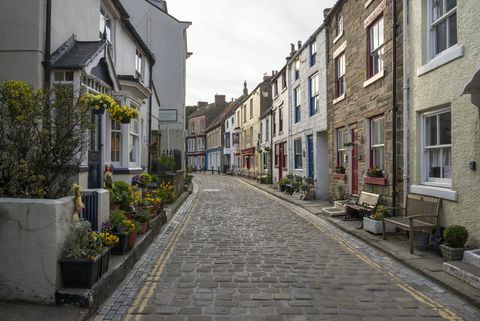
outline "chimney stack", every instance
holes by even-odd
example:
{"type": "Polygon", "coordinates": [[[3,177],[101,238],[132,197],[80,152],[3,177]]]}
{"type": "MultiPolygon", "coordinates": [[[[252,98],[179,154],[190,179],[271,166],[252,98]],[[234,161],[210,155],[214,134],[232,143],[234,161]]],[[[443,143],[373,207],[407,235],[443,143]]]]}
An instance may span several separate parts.
{"type": "Polygon", "coordinates": [[[197,104],[198,108],[199,107],[207,106],[208,104],[208,102],[198,101],[197,104]]]}
{"type": "Polygon", "coordinates": [[[226,96],[224,95],[220,95],[216,94],[215,97],[215,105],[220,105],[225,104],[226,100],[226,96]]]}
{"type": "Polygon", "coordinates": [[[327,8],[323,10],[323,13],[325,19],[329,13],[330,12],[332,8],[327,8]]]}
{"type": "Polygon", "coordinates": [[[247,96],[248,95],[248,91],[246,79],[244,82],[243,95],[247,96]]]}
{"type": "Polygon", "coordinates": [[[302,45],[302,41],[300,40],[297,42],[298,50],[300,49],[302,45]]]}

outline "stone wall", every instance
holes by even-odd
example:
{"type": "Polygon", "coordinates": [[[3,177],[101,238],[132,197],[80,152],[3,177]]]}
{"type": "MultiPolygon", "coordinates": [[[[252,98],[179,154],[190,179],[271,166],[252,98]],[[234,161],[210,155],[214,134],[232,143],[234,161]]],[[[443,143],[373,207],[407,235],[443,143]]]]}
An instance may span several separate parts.
{"type": "MultiPolygon", "coordinates": [[[[336,130],[343,127],[349,130],[354,129],[358,130],[358,175],[359,191],[364,190],[383,194],[383,201],[388,203],[391,199],[392,187],[392,87],[392,17],[391,0],[374,0],[365,9],[365,1],[340,0],[330,13],[327,19],[328,30],[327,43],[328,85],[327,89],[328,97],[328,143],[330,175],[330,196],[335,195],[335,185],[337,180],[334,176],[336,161],[336,130]],[[367,30],[364,25],[374,11],[383,8],[384,22],[384,75],[375,81],[367,82],[367,30]],[[363,177],[370,166],[369,119],[383,114],[385,118],[385,147],[384,168],[387,179],[387,186],[364,184],[363,177]],[[346,83],[345,98],[334,103],[335,95],[335,62],[334,53],[345,46],[345,75],[346,83]],[[335,28],[336,16],[341,11],[343,15],[344,25],[343,35],[335,39],[335,28]]],[[[402,189],[402,100],[402,8],[401,3],[397,1],[398,28],[397,33],[397,78],[396,82],[397,98],[397,199],[401,203],[402,189]]],[[[351,193],[352,172],[350,163],[351,157],[351,152],[347,152],[346,174],[347,194],[351,193]]]]}
{"type": "Polygon", "coordinates": [[[73,197],[68,197],[55,200],[31,199],[18,199],[4,198],[0,199],[0,255],[1,259],[0,270],[0,300],[21,300],[53,304],[55,300],[55,292],[61,285],[61,275],[58,260],[63,254],[65,240],[70,230],[71,219],[74,207],[73,197]]]}

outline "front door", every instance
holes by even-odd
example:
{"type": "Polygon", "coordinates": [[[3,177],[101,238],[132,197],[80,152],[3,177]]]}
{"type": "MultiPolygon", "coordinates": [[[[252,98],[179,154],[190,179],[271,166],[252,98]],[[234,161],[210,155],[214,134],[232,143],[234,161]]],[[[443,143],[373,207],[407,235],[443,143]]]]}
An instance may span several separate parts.
{"type": "Polygon", "coordinates": [[[351,132],[352,152],[351,166],[352,168],[352,181],[351,179],[352,185],[352,194],[358,195],[358,156],[357,135],[357,129],[352,129],[351,132]]]}
{"type": "Polygon", "coordinates": [[[313,135],[309,135],[308,137],[307,135],[307,142],[308,162],[308,177],[314,178],[314,159],[313,140],[313,135]]]}
{"type": "Polygon", "coordinates": [[[282,143],[280,144],[278,144],[279,148],[278,153],[278,179],[284,178],[283,177],[283,166],[284,168],[283,160],[284,148],[284,144],[282,143]]]}
{"type": "Polygon", "coordinates": [[[88,156],[88,188],[91,189],[96,188],[100,188],[101,186],[102,175],[101,170],[101,130],[101,115],[92,114],[92,121],[94,125],[90,132],[90,136],[88,156]]]}

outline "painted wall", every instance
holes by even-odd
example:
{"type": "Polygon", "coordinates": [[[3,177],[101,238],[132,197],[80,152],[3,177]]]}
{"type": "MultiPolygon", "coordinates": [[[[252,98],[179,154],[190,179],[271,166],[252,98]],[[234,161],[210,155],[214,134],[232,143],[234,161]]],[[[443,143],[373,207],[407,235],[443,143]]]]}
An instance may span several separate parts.
{"type": "MultiPolygon", "coordinates": [[[[274,113],[276,128],[275,134],[273,134],[273,128],[272,131],[273,150],[272,152],[273,157],[275,157],[275,145],[281,143],[286,143],[285,147],[286,147],[288,151],[288,143],[289,114],[288,87],[288,73],[286,67],[279,72],[274,80],[277,82],[278,88],[278,95],[274,95],[272,105],[272,118],[274,113]],[[283,129],[280,133],[279,128],[279,112],[280,108],[282,109],[283,119],[283,129]],[[286,79],[286,87],[282,89],[282,73],[286,79]]],[[[273,172],[273,182],[277,182],[279,179],[279,171],[278,167],[274,167],[273,172]]],[[[283,171],[283,176],[287,175],[289,170],[288,164],[289,166],[288,158],[283,171]]]]}
{"type": "Polygon", "coordinates": [[[0,267],[0,300],[24,300],[51,304],[55,304],[55,291],[61,287],[61,275],[58,260],[63,256],[64,243],[70,231],[71,218],[74,206],[73,197],[68,197],[55,200],[31,199],[18,199],[4,198],[0,199],[0,252],[2,260],[0,267]]]}
{"type": "MultiPolygon", "coordinates": [[[[450,106],[452,119],[451,123],[452,129],[452,187],[448,191],[456,193],[457,201],[443,199],[442,204],[440,218],[441,225],[460,224],[465,226],[470,232],[470,243],[475,246],[480,246],[480,213],[478,209],[478,195],[480,195],[480,173],[478,166],[480,159],[480,130],[479,109],[470,102],[470,95],[462,96],[461,92],[471,76],[480,66],[480,21],[478,17],[480,13],[477,1],[469,0],[465,1],[457,1],[457,18],[458,46],[463,46],[463,56],[456,59],[422,75],[418,75],[419,68],[427,63],[426,54],[426,7],[422,6],[422,2],[412,2],[409,8],[409,64],[410,91],[409,136],[410,190],[414,186],[422,186],[420,123],[422,112],[433,110],[437,108],[450,106]],[[469,161],[477,161],[477,170],[473,171],[468,168],[469,161]]],[[[441,193],[442,190],[429,189],[430,193],[441,193]]]]}

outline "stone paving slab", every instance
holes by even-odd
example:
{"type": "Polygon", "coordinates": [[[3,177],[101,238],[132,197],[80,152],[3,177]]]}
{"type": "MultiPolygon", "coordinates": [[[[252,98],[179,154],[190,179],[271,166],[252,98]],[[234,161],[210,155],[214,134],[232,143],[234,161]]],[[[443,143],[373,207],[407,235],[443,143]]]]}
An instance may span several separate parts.
{"type": "Polygon", "coordinates": [[[58,321],[82,321],[88,314],[88,309],[70,306],[62,307],[49,305],[31,304],[21,302],[0,302],[0,321],[37,321],[41,320],[58,321]]]}
{"type": "Polygon", "coordinates": [[[169,234],[158,238],[144,262],[138,266],[139,279],[126,281],[124,287],[119,289],[94,320],[212,320],[281,320],[478,320],[479,311],[424,277],[400,264],[376,249],[294,204],[283,201],[231,177],[208,175],[194,175],[195,190],[172,222],[169,234]]]}

